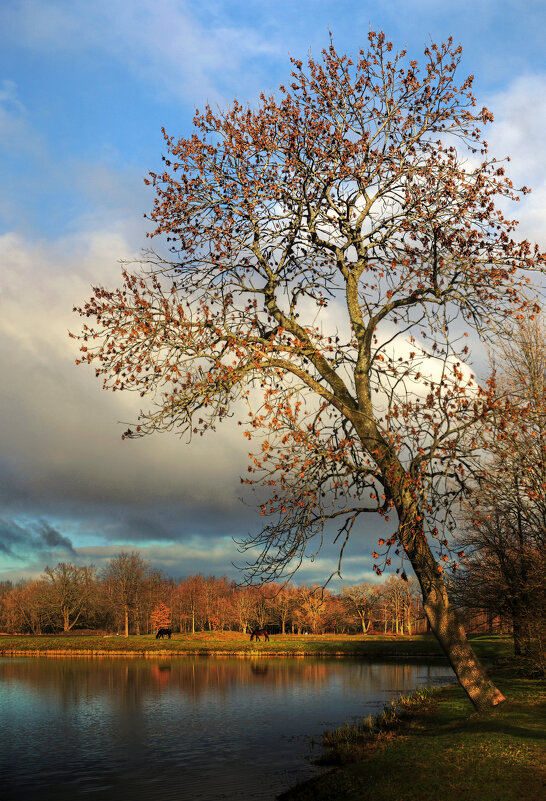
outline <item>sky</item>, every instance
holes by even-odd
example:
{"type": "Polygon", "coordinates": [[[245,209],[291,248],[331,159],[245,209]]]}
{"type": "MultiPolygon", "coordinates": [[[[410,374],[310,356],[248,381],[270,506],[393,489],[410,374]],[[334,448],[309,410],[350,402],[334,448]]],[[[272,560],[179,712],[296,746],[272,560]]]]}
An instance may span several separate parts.
{"type": "MultiPolygon", "coordinates": [[[[161,127],[174,137],[191,135],[194,108],[255,102],[261,91],[272,92],[289,77],[290,57],[318,56],[332,34],[337,51],[355,54],[366,44],[369,30],[383,29],[397,50],[405,47],[418,61],[429,41],[443,42],[450,36],[464,47],[461,73],[475,75],[474,94],[496,116],[487,137],[493,155],[511,158],[509,173],[516,184],[534,189],[517,207],[521,235],[546,247],[546,53],[542,36],[546,26],[545,0],[266,0],[186,2],[164,0],[0,0],[0,554],[0,580],[35,577],[61,560],[101,567],[120,550],[138,550],[146,561],[176,578],[197,573],[242,579],[234,565],[244,562],[232,539],[259,531],[261,519],[248,496],[242,503],[239,478],[247,469],[248,442],[230,425],[190,443],[173,433],[124,442],[120,436],[137,413],[134,398],[102,391],[92,369],[76,368],[77,347],[67,334],[80,328],[72,309],[90,297],[92,285],[118,286],[121,260],[138,258],[150,227],[143,215],[152,209],[153,191],[143,183],[148,171],[159,169],[164,146],[161,127]]],[[[342,567],[343,584],[373,580],[371,553],[381,524],[371,518],[351,538],[342,567]]],[[[336,550],[328,543],[316,559],[303,565],[295,582],[323,582],[337,563],[336,550]]]]}

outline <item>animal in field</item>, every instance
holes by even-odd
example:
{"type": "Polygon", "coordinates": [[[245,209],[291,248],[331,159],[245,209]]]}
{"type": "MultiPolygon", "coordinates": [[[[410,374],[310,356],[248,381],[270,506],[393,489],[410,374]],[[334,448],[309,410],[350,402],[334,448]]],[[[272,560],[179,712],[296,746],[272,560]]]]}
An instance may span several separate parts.
{"type": "Polygon", "coordinates": [[[257,628],[252,631],[250,638],[251,642],[254,638],[256,641],[260,641],[260,637],[264,637],[266,641],[269,641],[269,634],[265,628],[259,629],[257,628]]]}
{"type": "Polygon", "coordinates": [[[156,635],[156,639],[161,639],[166,636],[170,639],[171,639],[172,634],[172,630],[167,628],[159,628],[156,635]]]}

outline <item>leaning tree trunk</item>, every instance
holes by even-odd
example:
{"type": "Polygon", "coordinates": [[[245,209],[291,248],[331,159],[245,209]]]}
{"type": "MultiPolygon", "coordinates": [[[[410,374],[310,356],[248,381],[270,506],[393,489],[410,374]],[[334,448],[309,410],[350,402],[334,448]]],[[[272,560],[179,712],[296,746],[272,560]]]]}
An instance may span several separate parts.
{"type": "Polygon", "coordinates": [[[484,710],[496,705],[505,700],[502,694],[488,677],[486,671],[467,640],[465,631],[449,601],[446,587],[441,568],[436,561],[428,544],[417,512],[413,509],[408,513],[400,515],[399,536],[413,567],[421,588],[424,608],[431,627],[450,663],[461,685],[477,710],[484,710]]]}

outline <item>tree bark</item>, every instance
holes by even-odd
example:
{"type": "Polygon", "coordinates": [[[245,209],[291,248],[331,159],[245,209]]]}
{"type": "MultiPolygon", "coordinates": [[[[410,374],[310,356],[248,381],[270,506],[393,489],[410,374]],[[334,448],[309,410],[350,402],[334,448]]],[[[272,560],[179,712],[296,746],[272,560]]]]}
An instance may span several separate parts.
{"type": "Polygon", "coordinates": [[[403,545],[409,557],[421,588],[424,608],[432,630],[439,642],[462,687],[477,710],[485,710],[502,702],[506,699],[489,678],[483,666],[467,640],[465,631],[449,601],[441,567],[437,563],[427,542],[423,530],[413,513],[409,519],[402,517],[399,531],[403,545]],[[406,532],[412,532],[409,537],[406,532]]]}

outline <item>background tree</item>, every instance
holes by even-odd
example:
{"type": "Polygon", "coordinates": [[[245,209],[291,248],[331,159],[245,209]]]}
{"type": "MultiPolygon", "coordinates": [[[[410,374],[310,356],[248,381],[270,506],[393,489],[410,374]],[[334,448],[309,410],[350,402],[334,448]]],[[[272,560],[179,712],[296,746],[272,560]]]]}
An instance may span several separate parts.
{"type": "Polygon", "coordinates": [[[412,635],[417,624],[418,616],[418,587],[415,579],[411,578],[406,581],[400,578],[398,580],[403,582],[402,587],[402,605],[405,627],[405,634],[412,635]]]}
{"type": "Polygon", "coordinates": [[[166,606],[163,602],[159,602],[154,608],[150,616],[150,620],[153,632],[161,628],[171,629],[172,623],[172,612],[170,608],[166,606]]]}
{"type": "Polygon", "coordinates": [[[343,544],[362,515],[372,512],[397,519],[393,534],[381,540],[375,568],[380,573],[392,549],[410,562],[417,577],[430,624],[473,704],[482,708],[503,700],[471,649],[447,596],[443,564],[451,524],[450,503],[461,491],[472,428],[482,424],[490,409],[490,397],[465,366],[469,350],[460,331],[463,324],[485,339],[496,335],[509,316],[533,314],[535,302],[527,297],[521,270],[537,268],[542,260],[537,248],[513,240],[515,225],[495,208],[495,198],[517,198],[502,164],[489,156],[480,128],[493,117],[471,94],[472,77],[454,83],[462,49],[449,42],[426,48],[424,68],[394,50],[383,34],[370,32],[368,51],[361,50],[356,63],[330,46],[320,60],[294,61],[289,89],[282,85],[280,98],[262,96],[255,110],[235,102],[224,112],[195,113],[193,136],[178,141],[166,135],[165,170],[149,178],[155,188],[154,235],[165,235],[172,251],[168,260],[149,253],[150,271],[124,272],[124,287],[114,291],[99,288],[80,313],[95,321],[84,325],[81,362],[93,363],[106,388],[151,393],[160,401],[125,433],[130,437],[173,428],[202,433],[233,412],[242,397],[254,411],[248,419],[248,437],[263,436],[247,482],[263,482],[272,494],[260,509],[272,521],[245,547],[261,549],[261,557],[248,568],[276,579],[288,566],[297,566],[334,523],[343,544]]]}
{"type": "Polygon", "coordinates": [[[180,603],[186,617],[190,623],[191,627],[191,632],[195,633],[197,626],[199,626],[199,621],[202,616],[201,612],[204,580],[203,576],[198,574],[189,577],[184,581],[180,583],[177,591],[180,599],[180,603]]]}
{"type": "Polygon", "coordinates": [[[129,620],[131,612],[136,626],[136,633],[139,633],[139,612],[142,584],[147,568],[146,564],[138,552],[122,552],[112,559],[104,572],[104,580],[111,603],[121,612],[125,637],[129,637],[129,620]]]}
{"type": "Polygon", "coordinates": [[[314,634],[319,633],[325,620],[327,602],[326,598],[331,594],[319,586],[308,587],[302,586],[298,588],[300,618],[305,628],[314,634]]]}
{"type": "Polygon", "coordinates": [[[79,620],[83,613],[87,611],[91,599],[95,591],[95,566],[78,566],[70,563],[60,562],[55,568],[45,567],[43,579],[45,586],[45,593],[49,607],[53,616],[61,616],[63,631],[68,632],[79,620]]]}
{"type": "Polygon", "coordinates": [[[342,597],[347,607],[350,611],[359,621],[363,633],[367,633],[372,626],[376,615],[377,597],[372,586],[365,583],[361,584],[342,588],[342,597]]]}
{"type": "Polygon", "coordinates": [[[4,599],[5,616],[8,630],[20,632],[29,632],[33,634],[42,634],[51,624],[49,609],[46,602],[46,586],[44,580],[33,580],[28,582],[22,581],[13,586],[4,599]]]}
{"type": "Polygon", "coordinates": [[[478,473],[474,491],[466,507],[467,526],[457,540],[466,557],[454,583],[456,597],[464,607],[509,617],[513,625],[515,654],[534,657],[543,670],[546,662],[544,629],[546,622],[546,449],[546,333],[542,320],[515,326],[510,338],[496,349],[498,393],[505,398],[485,443],[490,458],[478,473]]]}
{"type": "Polygon", "coordinates": [[[272,583],[267,587],[271,594],[269,604],[271,617],[274,623],[278,624],[281,630],[281,634],[285,634],[288,622],[292,613],[297,596],[297,591],[290,583],[283,585],[272,583]]]}
{"type": "Polygon", "coordinates": [[[247,587],[241,587],[235,592],[234,607],[234,612],[240,629],[242,633],[246,633],[252,629],[252,621],[256,619],[255,608],[256,597],[251,588],[247,587]]]}
{"type": "Polygon", "coordinates": [[[140,602],[140,607],[141,617],[145,633],[149,633],[154,629],[151,618],[153,612],[156,606],[161,603],[170,609],[173,609],[173,598],[175,586],[175,582],[160,569],[155,568],[151,568],[146,571],[142,584],[142,588],[140,602]]]}

